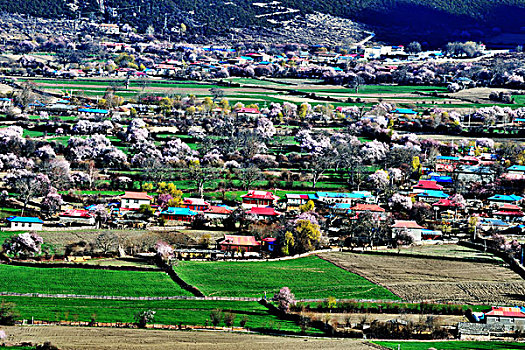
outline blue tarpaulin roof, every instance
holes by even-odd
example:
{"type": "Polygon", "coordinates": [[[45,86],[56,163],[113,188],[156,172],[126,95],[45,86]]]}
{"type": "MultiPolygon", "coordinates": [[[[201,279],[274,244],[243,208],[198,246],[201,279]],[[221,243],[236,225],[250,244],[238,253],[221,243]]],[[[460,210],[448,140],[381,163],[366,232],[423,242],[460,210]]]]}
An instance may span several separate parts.
{"type": "Polygon", "coordinates": [[[502,195],[498,194],[488,198],[490,200],[501,201],[512,202],[519,201],[523,199],[524,198],[516,195],[502,195]]]}
{"type": "Polygon", "coordinates": [[[432,181],[436,181],[438,183],[453,183],[453,179],[451,177],[447,176],[432,176],[430,180],[432,181]]]}
{"type": "Polygon", "coordinates": [[[441,191],[431,190],[427,190],[423,192],[417,194],[418,197],[423,197],[442,198],[448,198],[449,196],[443,192],[441,191]]]}
{"type": "Polygon", "coordinates": [[[193,216],[198,214],[197,212],[189,209],[189,208],[170,207],[166,210],[161,212],[161,214],[177,215],[188,216],[193,216]]]}
{"type": "Polygon", "coordinates": [[[80,112],[90,113],[94,113],[105,114],[109,113],[109,111],[104,109],[88,108],[81,108],[77,110],[80,112]]]}

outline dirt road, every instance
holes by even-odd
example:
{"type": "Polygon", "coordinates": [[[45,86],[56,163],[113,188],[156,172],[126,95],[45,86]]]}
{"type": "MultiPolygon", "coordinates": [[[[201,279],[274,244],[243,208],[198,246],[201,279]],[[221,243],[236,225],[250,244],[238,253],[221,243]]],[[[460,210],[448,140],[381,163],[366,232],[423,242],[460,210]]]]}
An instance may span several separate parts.
{"type": "Polygon", "coordinates": [[[266,336],[250,334],[242,334],[221,332],[187,331],[173,331],[99,328],[54,326],[19,326],[15,327],[5,327],[9,342],[29,341],[35,343],[42,343],[46,341],[50,341],[61,349],[66,350],[120,350],[124,349],[137,350],[163,350],[167,349],[190,350],[226,350],[239,349],[262,350],[284,349],[317,350],[321,349],[334,350],[371,350],[375,349],[360,340],[344,339],[327,339],[266,336]]]}

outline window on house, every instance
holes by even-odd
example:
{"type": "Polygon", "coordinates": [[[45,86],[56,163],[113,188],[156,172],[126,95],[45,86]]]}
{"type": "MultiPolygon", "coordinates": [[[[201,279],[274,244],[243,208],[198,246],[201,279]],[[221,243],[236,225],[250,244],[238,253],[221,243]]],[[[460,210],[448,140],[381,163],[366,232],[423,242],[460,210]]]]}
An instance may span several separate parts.
{"type": "Polygon", "coordinates": [[[134,203],[137,204],[140,202],[138,200],[134,200],[134,203]]]}

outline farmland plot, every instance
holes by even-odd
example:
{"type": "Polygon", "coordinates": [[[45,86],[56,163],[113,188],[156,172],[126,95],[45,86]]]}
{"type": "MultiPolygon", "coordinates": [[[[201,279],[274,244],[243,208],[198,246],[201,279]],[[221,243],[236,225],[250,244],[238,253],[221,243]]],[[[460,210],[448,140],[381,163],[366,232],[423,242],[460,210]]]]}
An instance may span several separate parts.
{"type": "Polygon", "coordinates": [[[525,304],[525,282],[515,273],[498,262],[493,263],[465,261],[451,261],[435,258],[373,255],[349,253],[328,253],[321,256],[340,266],[387,288],[405,300],[410,301],[422,301],[488,304],[494,303],[515,304],[525,304]]]}
{"type": "Polygon", "coordinates": [[[261,297],[266,291],[269,297],[283,287],[289,287],[296,297],[302,299],[336,297],[336,298],[394,300],[399,299],[389,291],[355,274],[351,273],[315,256],[305,258],[281,261],[257,262],[180,262],[175,270],[184,281],[199,288],[206,296],[261,297]]]}
{"type": "Polygon", "coordinates": [[[95,270],[75,268],[41,268],[0,265],[0,291],[5,292],[28,293],[59,294],[94,295],[103,296],[167,296],[192,295],[173,282],[168,275],[162,272],[150,271],[121,271],[95,270]]]}

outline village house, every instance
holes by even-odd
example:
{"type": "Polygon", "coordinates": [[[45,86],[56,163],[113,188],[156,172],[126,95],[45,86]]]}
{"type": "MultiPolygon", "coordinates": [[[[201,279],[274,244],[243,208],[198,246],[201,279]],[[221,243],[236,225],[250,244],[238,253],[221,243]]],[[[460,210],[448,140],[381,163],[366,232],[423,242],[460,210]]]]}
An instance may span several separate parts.
{"type": "Polygon", "coordinates": [[[44,221],[37,217],[27,217],[13,216],[6,219],[10,224],[10,230],[22,230],[37,231],[41,231],[44,221]]]}
{"type": "Polygon", "coordinates": [[[244,118],[248,120],[257,120],[261,115],[260,111],[256,108],[251,108],[243,107],[235,110],[235,112],[239,118],[244,118]]]}
{"type": "Polygon", "coordinates": [[[249,209],[255,207],[264,207],[275,206],[280,198],[271,192],[251,190],[245,195],[241,196],[242,200],[242,208],[249,209]]]}
{"type": "Polygon", "coordinates": [[[220,205],[218,206],[209,206],[209,208],[204,211],[204,217],[209,220],[222,220],[228,217],[233,211],[232,209],[224,205],[220,205]]]}
{"type": "Polygon", "coordinates": [[[449,197],[450,196],[442,191],[430,190],[425,190],[425,191],[415,194],[419,201],[420,200],[424,202],[431,203],[433,203],[441,199],[445,199],[449,197]]]}
{"type": "Polygon", "coordinates": [[[516,204],[524,198],[513,194],[509,195],[495,194],[497,195],[492,196],[488,198],[490,204],[492,205],[499,206],[497,207],[502,206],[505,204],[516,204]]]}
{"type": "Polygon", "coordinates": [[[219,246],[221,251],[226,252],[232,252],[233,255],[236,252],[242,253],[244,252],[248,253],[260,251],[260,242],[257,241],[254,236],[224,235],[224,238],[217,241],[218,246],[219,246]]]}
{"type": "Polygon", "coordinates": [[[392,230],[392,237],[394,238],[398,236],[399,234],[404,233],[412,237],[414,242],[420,242],[422,239],[422,230],[425,229],[414,221],[396,220],[395,221],[394,225],[391,226],[392,230]]]}
{"type": "Polygon", "coordinates": [[[307,203],[311,199],[310,195],[306,194],[286,194],[286,209],[287,211],[294,210],[298,210],[300,206],[301,206],[307,203]]]}
{"type": "Polygon", "coordinates": [[[522,219],[525,215],[519,206],[514,204],[505,204],[503,205],[498,207],[497,211],[493,212],[493,216],[502,220],[506,222],[512,222],[521,221],[522,219]]]}
{"type": "Polygon", "coordinates": [[[153,201],[153,197],[149,196],[146,192],[130,192],[126,191],[124,195],[120,196],[121,202],[121,209],[130,210],[139,210],[141,205],[151,205],[152,201],[153,201]]]}
{"type": "Polygon", "coordinates": [[[437,181],[429,180],[419,180],[418,184],[414,186],[413,187],[413,193],[419,193],[427,191],[442,191],[444,187],[438,184],[437,185],[437,181]]]}
{"type": "Polygon", "coordinates": [[[263,218],[276,217],[281,215],[282,214],[274,209],[276,208],[266,207],[253,207],[249,210],[245,212],[248,214],[254,215],[259,218],[263,218]]]}
{"type": "Polygon", "coordinates": [[[370,192],[364,191],[356,191],[352,192],[317,192],[315,199],[321,202],[329,204],[338,203],[346,203],[351,204],[359,202],[366,203],[373,203],[375,199],[370,192]]]}
{"type": "Polygon", "coordinates": [[[210,204],[203,199],[199,198],[184,198],[181,207],[183,207],[196,211],[205,211],[209,209],[210,208],[210,204]]]}
{"type": "Polygon", "coordinates": [[[83,209],[68,209],[63,212],[59,213],[59,217],[60,223],[64,224],[68,224],[93,225],[95,224],[95,219],[91,213],[87,210],[83,209]]]}
{"type": "Polygon", "coordinates": [[[386,210],[375,204],[365,204],[359,203],[354,206],[350,208],[350,212],[355,213],[355,218],[358,218],[361,213],[365,212],[369,212],[371,213],[380,220],[382,220],[386,219],[386,210]]]}
{"type": "Polygon", "coordinates": [[[492,307],[491,311],[485,313],[485,323],[490,325],[491,324],[502,324],[506,326],[511,330],[514,330],[525,326],[525,308],[516,306],[517,307],[492,307]]]}
{"type": "Polygon", "coordinates": [[[168,221],[173,221],[192,222],[199,213],[188,208],[170,207],[160,213],[162,218],[168,221]]]}

